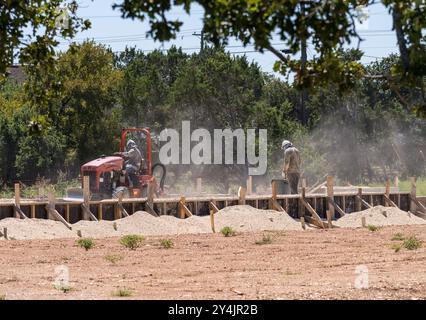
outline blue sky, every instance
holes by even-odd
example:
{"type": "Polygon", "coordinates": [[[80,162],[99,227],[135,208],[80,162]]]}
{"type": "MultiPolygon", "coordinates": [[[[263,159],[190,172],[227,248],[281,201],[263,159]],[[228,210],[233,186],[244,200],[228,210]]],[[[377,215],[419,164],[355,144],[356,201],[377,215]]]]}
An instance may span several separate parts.
{"type": "MultiPolygon", "coordinates": [[[[93,39],[97,42],[110,46],[113,51],[123,51],[126,46],[135,46],[139,49],[148,51],[156,49],[166,49],[173,45],[184,48],[185,52],[190,53],[200,51],[200,38],[192,34],[201,31],[203,12],[201,7],[193,6],[190,17],[178,7],[170,13],[170,17],[177,18],[184,23],[181,31],[176,39],[162,44],[145,37],[149,25],[145,22],[135,21],[121,18],[119,11],[112,9],[112,4],[121,0],[100,0],[80,0],[79,16],[92,20],[92,28],[77,35],[74,40],[78,42],[88,39],[93,39]]],[[[361,48],[365,53],[362,63],[369,63],[387,55],[397,52],[395,33],[391,32],[392,26],[391,18],[385,7],[379,3],[369,7],[369,19],[359,27],[359,33],[366,40],[361,43],[361,48]]],[[[254,52],[253,47],[243,47],[237,40],[231,40],[227,49],[237,55],[246,54],[249,60],[253,60],[259,64],[265,72],[274,73],[272,69],[276,58],[271,52],[262,53],[254,52]]],[[[65,50],[69,43],[62,40],[59,46],[59,50],[65,50]]],[[[313,48],[308,48],[308,58],[314,54],[313,48]]],[[[276,45],[280,49],[284,49],[284,46],[276,45]]],[[[279,39],[274,43],[280,43],[279,39]]]]}

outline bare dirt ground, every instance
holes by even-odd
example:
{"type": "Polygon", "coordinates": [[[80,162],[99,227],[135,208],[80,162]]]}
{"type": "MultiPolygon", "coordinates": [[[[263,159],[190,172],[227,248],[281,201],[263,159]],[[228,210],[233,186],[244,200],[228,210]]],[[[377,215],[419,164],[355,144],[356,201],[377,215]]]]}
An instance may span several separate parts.
{"type": "Polygon", "coordinates": [[[346,229],[268,232],[272,237],[272,243],[263,245],[254,244],[264,233],[241,233],[234,237],[226,238],[220,234],[205,234],[170,236],[175,246],[170,249],[160,248],[159,241],[164,237],[148,236],[143,246],[133,251],[125,248],[119,244],[119,238],[96,239],[94,248],[87,251],[75,245],[75,239],[0,241],[0,295],[8,299],[121,299],[114,294],[120,289],[128,289],[132,293],[127,299],[391,299],[426,299],[426,245],[411,251],[403,248],[398,253],[391,248],[392,244],[402,242],[390,240],[397,231],[407,236],[414,235],[426,242],[426,225],[386,226],[374,232],[364,229],[346,229]],[[54,270],[60,264],[69,268],[71,290],[65,293],[54,287],[53,283],[58,275],[54,270]],[[361,264],[368,268],[368,289],[355,289],[354,284],[358,276],[356,269],[361,264]],[[104,257],[116,255],[119,260],[114,263],[104,257]]]}

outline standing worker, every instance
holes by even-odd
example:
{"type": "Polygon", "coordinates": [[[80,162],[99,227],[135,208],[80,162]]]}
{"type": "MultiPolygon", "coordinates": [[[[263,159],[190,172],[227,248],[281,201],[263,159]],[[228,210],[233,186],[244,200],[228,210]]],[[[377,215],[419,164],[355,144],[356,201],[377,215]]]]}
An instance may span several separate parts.
{"type": "Polygon", "coordinates": [[[284,152],[284,154],[283,177],[288,180],[290,186],[291,194],[298,194],[298,186],[301,173],[301,159],[299,150],[293,146],[291,142],[285,139],[282,143],[282,149],[284,152]]]}

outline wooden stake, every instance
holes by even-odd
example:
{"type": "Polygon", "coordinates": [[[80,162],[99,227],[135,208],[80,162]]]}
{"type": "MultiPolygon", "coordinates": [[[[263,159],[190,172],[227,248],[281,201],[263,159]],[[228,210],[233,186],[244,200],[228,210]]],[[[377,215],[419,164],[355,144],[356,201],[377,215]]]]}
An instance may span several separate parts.
{"type": "Polygon", "coordinates": [[[361,219],[362,227],[366,228],[365,227],[367,226],[366,221],[366,217],[364,216],[363,215],[361,219]]]}
{"type": "Polygon", "coordinates": [[[50,192],[48,195],[48,204],[46,205],[46,209],[48,214],[48,218],[50,219],[59,221],[63,223],[68,229],[72,230],[72,226],[63,218],[55,208],[55,198],[53,194],[53,193],[50,192]]]}
{"type": "Polygon", "coordinates": [[[329,205],[332,205],[334,209],[338,212],[341,217],[343,217],[345,214],[344,210],[337,205],[333,199],[329,198],[328,197],[328,201],[329,205]]]}
{"type": "Polygon", "coordinates": [[[202,193],[202,178],[200,177],[196,179],[196,192],[198,193],[202,193]]]}
{"type": "Polygon", "coordinates": [[[411,198],[410,205],[410,210],[412,213],[416,213],[417,209],[417,205],[416,205],[415,201],[417,197],[416,196],[416,177],[411,177],[411,185],[410,200],[411,198]]]}
{"type": "Polygon", "coordinates": [[[384,197],[385,201],[388,205],[388,206],[399,207],[389,198],[391,197],[388,197],[385,193],[384,197]]]}
{"type": "Polygon", "coordinates": [[[245,205],[246,203],[246,188],[245,188],[241,186],[240,186],[238,190],[239,204],[240,205],[245,205]]]}
{"type": "Polygon", "coordinates": [[[361,204],[362,196],[362,188],[358,188],[358,193],[355,199],[355,201],[356,209],[354,209],[358,212],[362,210],[362,202],[361,204]]]}
{"type": "Polygon", "coordinates": [[[123,196],[123,192],[120,192],[118,199],[118,207],[121,213],[121,217],[128,217],[129,215],[126,210],[122,204],[123,196]]]}
{"type": "Polygon", "coordinates": [[[97,221],[98,221],[98,220],[90,210],[90,203],[89,206],[85,206],[87,205],[83,203],[82,205],[81,203],[81,207],[83,210],[83,215],[86,217],[88,217],[88,220],[97,221]]]}
{"type": "Polygon", "coordinates": [[[415,199],[411,199],[415,204],[416,206],[417,204],[417,210],[419,210],[423,212],[424,213],[426,213],[426,207],[420,202],[419,202],[417,198],[413,198],[415,199]]]}
{"type": "Polygon", "coordinates": [[[306,189],[304,188],[302,188],[301,193],[301,199],[299,199],[299,205],[298,216],[300,217],[304,217],[305,215],[305,208],[304,204],[306,195],[306,189]]]}
{"type": "Polygon", "coordinates": [[[181,198],[178,205],[179,209],[179,214],[180,218],[184,219],[184,218],[192,216],[192,214],[191,212],[186,205],[186,199],[185,197],[181,197],[181,198]]]}
{"type": "Polygon", "coordinates": [[[300,199],[300,200],[305,208],[311,213],[313,219],[311,220],[316,220],[319,226],[321,226],[323,229],[325,226],[323,222],[317,213],[311,206],[308,202],[306,202],[304,198],[304,194],[302,190],[302,196],[300,199]]]}
{"type": "Polygon", "coordinates": [[[215,213],[219,211],[219,210],[216,205],[214,201],[212,199],[209,203],[209,205],[210,219],[212,232],[215,233],[215,224],[214,217],[215,213]]]}
{"type": "Polygon", "coordinates": [[[15,208],[14,212],[15,218],[20,218],[19,209],[20,211],[20,201],[21,197],[20,192],[20,185],[19,183],[15,183],[14,187],[15,195],[15,208]]]}
{"type": "Polygon", "coordinates": [[[85,175],[83,177],[83,200],[84,202],[82,206],[83,208],[83,219],[85,220],[89,220],[89,215],[86,209],[85,211],[84,208],[89,209],[90,203],[89,204],[90,198],[90,177],[85,175]]]}
{"type": "MultiPolygon", "coordinates": [[[[332,215],[330,211],[331,210],[326,210],[326,212],[328,227],[331,228],[332,226],[331,221],[332,223],[332,215]]],[[[333,208],[334,210],[334,207],[333,208]]]]}
{"type": "Polygon", "coordinates": [[[147,201],[150,206],[153,207],[154,202],[155,190],[155,183],[153,182],[149,182],[148,184],[147,197],[147,201]]]}
{"type": "Polygon", "coordinates": [[[252,187],[253,189],[252,182],[252,176],[249,176],[246,183],[247,194],[250,195],[251,195],[253,191],[252,187]]]}
{"type": "Polygon", "coordinates": [[[277,183],[276,181],[272,181],[272,199],[275,200],[277,199],[277,191],[278,193],[277,187],[277,183]]]}
{"type": "MultiPolygon", "coordinates": [[[[98,219],[100,222],[103,218],[103,207],[102,203],[99,203],[98,208],[98,219]]],[[[68,205],[67,207],[69,207],[68,205]]]]}
{"type": "Polygon", "coordinates": [[[306,230],[305,219],[306,218],[302,217],[300,219],[303,231],[304,230],[306,230]]]}
{"type": "MultiPolygon", "coordinates": [[[[365,206],[367,209],[372,208],[372,206],[358,195],[357,194],[356,199],[360,201],[360,204],[365,206]]],[[[356,211],[362,211],[360,210],[362,209],[358,210],[356,211]]]]}
{"type": "Polygon", "coordinates": [[[67,204],[66,206],[66,210],[65,215],[66,217],[65,218],[68,223],[70,222],[70,205],[67,204]]]}
{"type": "Polygon", "coordinates": [[[390,202],[387,200],[390,199],[390,185],[391,187],[390,179],[388,179],[386,180],[385,189],[385,200],[384,202],[385,206],[390,206],[390,202]]]}
{"type": "MultiPolygon", "coordinates": [[[[334,203],[334,177],[332,176],[327,176],[327,193],[328,199],[332,199],[334,203]]],[[[329,202],[328,206],[328,210],[331,218],[327,217],[328,222],[330,223],[330,219],[335,219],[335,209],[333,205],[329,202]]]]}
{"type": "Polygon", "coordinates": [[[3,230],[3,236],[7,241],[8,239],[8,231],[7,227],[4,227],[3,230]]]}

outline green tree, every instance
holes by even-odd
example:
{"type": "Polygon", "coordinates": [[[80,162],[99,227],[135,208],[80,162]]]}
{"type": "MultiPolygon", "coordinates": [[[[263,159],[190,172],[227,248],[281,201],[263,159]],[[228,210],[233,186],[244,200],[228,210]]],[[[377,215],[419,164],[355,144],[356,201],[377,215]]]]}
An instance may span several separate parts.
{"type": "Polygon", "coordinates": [[[72,38],[78,31],[90,28],[90,22],[77,17],[76,13],[78,8],[77,1],[49,0],[25,0],[23,1],[1,1],[0,8],[0,79],[4,77],[8,66],[12,64],[15,57],[18,56],[22,64],[29,64],[39,63],[45,65],[51,62],[54,55],[54,48],[59,44],[55,37],[72,38]]]}
{"type": "Polygon", "coordinates": [[[166,102],[169,96],[170,88],[176,79],[180,64],[188,58],[180,49],[173,47],[166,52],[156,51],[148,54],[132,49],[127,49],[116,58],[116,65],[123,70],[123,79],[120,90],[121,94],[121,101],[125,118],[130,125],[139,127],[148,126],[154,129],[164,127],[170,119],[169,109],[166,102]]]}
{"type": "Polygon", "coordinates": [[[238,38],[245,45],[252,43],[258,51],[270,50],[278,59],[274,69],[284,74],[294,73],[296,86],[300,89],[308,88],[312,89],[331,83],[338,86],[340,91],[349,91],[361,76],[391,79],[397,79],[418,87],[422,92],[422,101],[413,107],[420,115],[426,115],[426,101],[424,77],[426,73],[426,46],[424,32],[426,25],[426,8],[423,1],[381,0],[392,15],[393,23],[398,42],[401,59],[395,64],[391,74],[369,75],[358,61],[349,60],[339,55],[339,50],[346,44],[355,39],[359,42],[363,40],[358,34],[355,27],[355,21],[363,15],[358,8],[371,5],[376,1],[335,0],[327,1],[297,1],[289,0],[281,1],[259,0],[223,1],[186,0],[137,1],[132,0],[123,0],[113,6],[121,11],[122,17],[149,21],[151,27],[147,34],[155,39],[165,41],[175,38],[183,23],[178,19],[169,18],[167,14],[174,6],[181,6],[189,14],[191,10],[191,4],[197,4],[204,9],[203,30],[206,38],[216,45],[227,44],[229,38],[238,38]],[[305,62],[296,57],[301,50],[302,44],[308,41],[312,43],[317,53],[314,58],[305,62]],[[285,54],[272,44],[278,37],[289,54],[285,54]]]}

